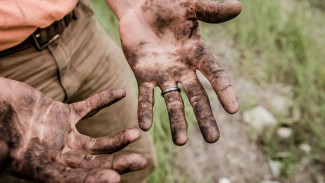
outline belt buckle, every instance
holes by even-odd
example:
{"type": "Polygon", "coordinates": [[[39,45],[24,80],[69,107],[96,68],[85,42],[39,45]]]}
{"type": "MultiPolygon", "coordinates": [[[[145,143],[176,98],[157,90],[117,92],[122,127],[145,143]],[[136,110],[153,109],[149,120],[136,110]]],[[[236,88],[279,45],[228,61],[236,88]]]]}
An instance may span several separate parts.
{"type": "Polygon", "coordinates": [[[47,47],[52,43],[57,40],[60,36],[60,34],[57,34],[46,43],[44,44],[43,45],[38,42],[37,38],[41,36],[40,35],[38,32],[35,36],[35,33],[31,34],[33,35],[33,39],[37,49],[40,51],[46,48],[47,47]]]}

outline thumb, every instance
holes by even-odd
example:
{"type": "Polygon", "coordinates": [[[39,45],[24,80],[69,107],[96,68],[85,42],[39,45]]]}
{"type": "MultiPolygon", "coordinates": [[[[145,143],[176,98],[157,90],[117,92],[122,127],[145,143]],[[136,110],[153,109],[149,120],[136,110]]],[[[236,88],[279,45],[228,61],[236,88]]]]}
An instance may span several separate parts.
{"type": "Polygon", "coordinates": [[[110,90],[106,90],[99,93],[83,101],[70,104],[70,108],[72,112],[74,112],[77,119],[77,121],[76,122],[82,119],[88,118],[94,115],[102,109],[120,100],[126,96],[125,90],[121,89],[112,89],[110,90]]]}
{"type": "Polygon", "coordinates": [[[198,20],[209,23],[221,23],[229,20],[234,18],[240,14],[241,12],[242,7],[240,2],[235,0],[223,1],[200,0],[199,0],[197,0],[196,5],[196,15],[198,20]]]}

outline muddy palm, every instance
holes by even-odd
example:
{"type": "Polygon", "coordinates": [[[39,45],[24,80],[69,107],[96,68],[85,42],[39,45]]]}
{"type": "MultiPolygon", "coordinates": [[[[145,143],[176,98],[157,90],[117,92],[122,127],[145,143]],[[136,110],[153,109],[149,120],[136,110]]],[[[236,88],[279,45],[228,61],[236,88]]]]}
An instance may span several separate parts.
{"type": "MultiPolygon", "coordinates": [[[[181,83],[190,101],[193,108],[204,139],[211,144],[219,139],[219,133],[217,125],[211,109],[208,97],[196,74],[196,69],[204,74],[211,83],[222,105],[227,112],[234,113],[238,111],[239,107],[239,103],[235,92],[225,72],[207,48],[200,36],[198,20],[210,23],[220,23],[231,19],[237,16],[241,11],[241,7],[240,3],[236,1],[216,2],[205,0],[145,0],[135,6],[120,16],[120,31],[122,47],[128,61],[137,79],[139,90],[139,98],[138,115],[140,127],[144,130],[149,130],[152,125],[153,116],[154,94],[154,87],[159,86],[163,92],[167,89],[177,87],[177,83],[181,83]]],[[[168,110],[172,134],[174,143],[181,146],[187,142],[187,125],[184,113],[184,105],[180,94],[177,90],[164,94],[164,97],[168,110]]]]}
{"type": "Polygon", "coordinates": [[[7,172],[18,177],[41,182],[119,182],[120,178],[119,174],[138,170],[144,168],[146,161],[141,155],[133,153],[125,154],[113,154],[134,141],[140,138],[140,131],[136,129],[130,129],[119,133],[111,137],[92,138],[81,134],[76,130],[75,125],[80,120],[92,116],[101,109],[119,100],[125,96],[125,92],[121,89],[107,90],[95,95],[84,101],[68,105],[60,102],[54,101],[35,89],[25,84],[16,81],[0,78],[0,128],[1,138],[8,146],[10,155],[6,155],[6,145],[0,144],[2,155],[0,165],[4,165],[3,157],[8,156],[5,167],[7,172]]]}

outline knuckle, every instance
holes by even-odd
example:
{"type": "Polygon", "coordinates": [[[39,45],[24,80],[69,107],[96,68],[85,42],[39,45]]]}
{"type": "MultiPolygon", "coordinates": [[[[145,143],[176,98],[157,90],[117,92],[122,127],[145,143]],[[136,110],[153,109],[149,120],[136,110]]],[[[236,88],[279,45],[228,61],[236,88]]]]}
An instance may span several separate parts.
{"type": "Polygon", "coordinates": [[[167,103],[167,108],[169,109],[173,109],[182,108],[183,106],[183,102],[178,100],[175,100],[167,103]]]}
{"type": "Polygon", "coordinates": [[[221,93],[226,91],[227,89],[232,87],[232,85],[228,84],[230,85],[227,85],[223,87],[218,89],[217,92],[217,93],[221,93]]]}
{"type": "Polygon", "coordinates": [[[226,72],[222,69],[218,69],[214,71],[213,70],[210,76],[210,79],[213,80],[219,79],[223,79],[227,78],[226,72]]]}

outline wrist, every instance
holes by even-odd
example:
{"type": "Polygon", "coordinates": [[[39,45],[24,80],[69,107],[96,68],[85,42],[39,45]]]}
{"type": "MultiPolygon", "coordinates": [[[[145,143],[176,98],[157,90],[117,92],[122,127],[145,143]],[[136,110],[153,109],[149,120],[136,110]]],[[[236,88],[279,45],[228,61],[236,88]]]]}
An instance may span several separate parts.
{"type": "Polygon", "coordinates": [[[140,5],[141,1],[142,0],[106,0],[107,3],[110,7],[119,20],[129,11],[133,8],[140,5]]]}

